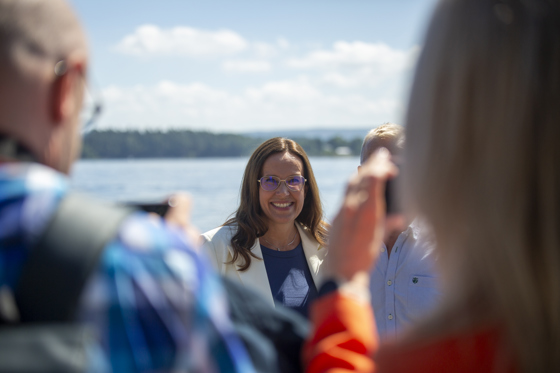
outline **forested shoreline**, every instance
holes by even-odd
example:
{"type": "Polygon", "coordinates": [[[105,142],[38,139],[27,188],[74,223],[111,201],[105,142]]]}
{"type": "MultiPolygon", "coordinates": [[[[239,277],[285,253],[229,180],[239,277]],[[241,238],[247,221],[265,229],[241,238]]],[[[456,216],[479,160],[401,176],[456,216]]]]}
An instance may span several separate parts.
{"type": "MultiPolygon", "coordinates": [[[[212,157],[237,157],[250,155],[258,145],[267,139],[263,137],[256,138],[251,136],[235,134],[223,134],[201,131],[182,130],[158,131],[121,131],[105,130],[103,131],[92,131],[85,137],[82,152],[82,159],[140,158],[189,158],[212,157]]],[[[309,156],[348,156],[360,154],[362,139],[358,138],[348,140],[337,136],[326,140],[315,138],[296,137],[292,139],[299,143],[309,156]]]]}

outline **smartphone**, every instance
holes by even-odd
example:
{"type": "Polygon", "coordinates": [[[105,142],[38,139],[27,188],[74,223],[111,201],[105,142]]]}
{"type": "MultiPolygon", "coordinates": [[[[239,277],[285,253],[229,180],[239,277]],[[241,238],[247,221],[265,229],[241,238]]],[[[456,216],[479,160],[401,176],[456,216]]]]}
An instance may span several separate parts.
{"type": "Polygon", "coordinates": [[[385,188],[386,214],[386,215],[395,214],[399,214],[403,213],[402,205],[400,195],[401,170],[401,166],[397,165],[399,168],[399,173],[396,177],[387,180],[385,188]]]}
{"type": "Polygon", "coordinates": [[[166,202],[158,203],[127,203],[127,206],[128,205],[146,212],[155,213],[162,217],[166,214],[169,209],[170,206],[167,200],[166,202]]]}

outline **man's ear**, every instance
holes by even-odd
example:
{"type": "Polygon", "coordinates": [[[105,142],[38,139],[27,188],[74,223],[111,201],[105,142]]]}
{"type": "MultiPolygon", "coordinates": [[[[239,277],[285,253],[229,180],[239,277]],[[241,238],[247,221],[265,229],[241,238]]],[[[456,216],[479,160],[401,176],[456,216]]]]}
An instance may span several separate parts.
{"type": "Polygon", "coordinates": [[[68,61],[65,71],[56,77],[51,86],[50,115],[53,123],[58,124],[65,122],[70,116],[75,115],[75,111],[79,109],[79,106],[77,100],[82,100],[82,94],[80,94],[78,89],[80,81],[84,72],[84,64],[79,62],[73,61],[75,62],[68,61]]]}

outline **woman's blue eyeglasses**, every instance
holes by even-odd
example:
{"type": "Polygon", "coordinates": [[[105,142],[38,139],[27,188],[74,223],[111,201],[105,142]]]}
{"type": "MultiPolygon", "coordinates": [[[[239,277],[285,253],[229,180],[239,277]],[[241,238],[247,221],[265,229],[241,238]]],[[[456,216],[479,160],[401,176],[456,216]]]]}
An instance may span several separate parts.
{"type": "Polygon", "coordinates": [[[296,192],[301,191],[304,185],[307,180],[302,176],[298,175],[294,175],[287,178],[288,179],[282,180],[275,176],[265,176],[258,180],[260,184],[262,189],[266,191],[274,191],[280,186],[281,182],[284,182],[288,189],[296,192]]]}

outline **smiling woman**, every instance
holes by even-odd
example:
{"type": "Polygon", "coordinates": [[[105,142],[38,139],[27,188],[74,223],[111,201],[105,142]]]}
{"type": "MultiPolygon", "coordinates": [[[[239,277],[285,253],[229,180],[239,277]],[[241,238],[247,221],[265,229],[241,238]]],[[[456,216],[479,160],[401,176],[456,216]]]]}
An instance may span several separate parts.
{"type": "Polygon", "coordinates": [[[305,151],[293,140],[277,137],[266,141],[258,147],[249,159],[242,182],[240,205],[234,217],[220,227],[203,234],[204,243],[203,248],[209,255],[218,271],[223,275],[259,291],[271,304],[280,303],[307,316],[308,305],[317,295],[317,285],[320,281],[322,264],[326,254],[325,244],[328,226],[323,220],[323,213],[316,181],[305,151]]]}

